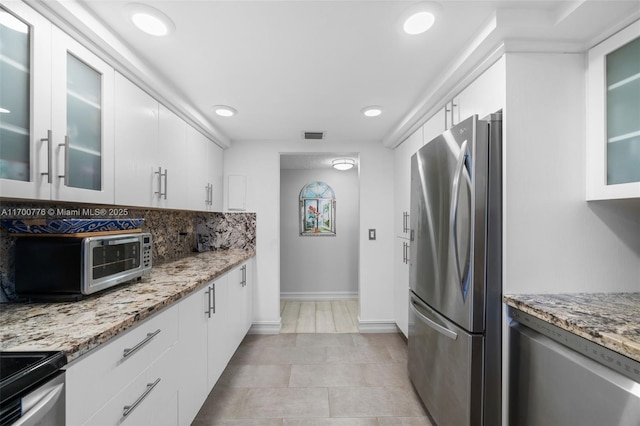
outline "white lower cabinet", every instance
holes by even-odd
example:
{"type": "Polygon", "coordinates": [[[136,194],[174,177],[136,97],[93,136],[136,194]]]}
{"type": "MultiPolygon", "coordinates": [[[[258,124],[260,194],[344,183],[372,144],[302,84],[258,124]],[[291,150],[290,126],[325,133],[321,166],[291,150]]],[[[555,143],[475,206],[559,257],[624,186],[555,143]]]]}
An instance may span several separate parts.
{"type": "MultiPolygon", "coordinates": [[[[178,339],[178,310],[176,305],[143,322],[122,335],[69,365],[66,371],[66,413],[68,425],[94,424],[114,424],[125,421],[122,410],[125,404],[120,408],[119,417],[115,418],[110,410],[108,415],[103,410],[132,384],[142,379],[153,365],[161,366],[160,359],[167,357],[178,339]],[[106,422],[106,417],[96,418],[100,412],[115,419],[113,423],[106,422]]],[[[161,380],[164,384],[159,389],[171,386],[175,393],[176,368],[168,367],[163,373],[161,380]]],[[[136,396],[130,402],[136,401],[136,396]]]]}
{"type": "Polygon", "coordinates": [[[208,392],[207,368],[208,356],[208,318],[209,296],[205,289],[202,289],[179,303],[179,339],[178,351],[180,360],[188,360],[188,362],[182,362],[178,363],[179,379],[179,389],[178,393],[179,407],[179,424],[190,424],[205,400],[208,392]]]}
{"type": "Polygon", "coordinates": [[[214,387],[251,325],[252,319],[252,289],[250,281],[253,258],[233,269],[226,274],[210,282],[202,289],[179,304],[179,339],[178,350],[181,360],[190,360],[179,364],[179,387],[178,391],[179,409],[179,425],[191,424],[210,391],[214,387]]]}
{"type": "Polygon", "coordinates": [[[409,299],[409,257],[410,243],[409,239],[399,237],[395,237],[395,248],[396,258],[394,262],[394,272],[395,282],[394,291],[395,305],[394,310],[397,325],[406,338],[408,336],[409,299]]]}
{"type": "Polygon", "coordinates": [[[252,290],[251,281],[254,259],[249,260],[210,282],[203,288],[67,366],[66,371],[66,425],[187,425],[191,423],[249,329],[252,321],[252,290]]]}
{"type": "Polygon", "coordinates": [[[140,426],[145,425],[154,426],[178,424],[177,377],[175,373],[175,366],[179,361],[176,356],[176,348],[172,347],[140,374],[101,409],[84,424],[89,425],[123,425],[140,426]]]}
{"type": "Polygon", "coordinates": [[[251,326],[252,318],[252,299],[251,294],[252,290],[251,281],[251,272],[253,261],[250,259],[249,261],[229,272],[229,305],[234,307],[229,316],[230,330],[231,334],[231,341],[236,347],[239,345],[251,326]]]}

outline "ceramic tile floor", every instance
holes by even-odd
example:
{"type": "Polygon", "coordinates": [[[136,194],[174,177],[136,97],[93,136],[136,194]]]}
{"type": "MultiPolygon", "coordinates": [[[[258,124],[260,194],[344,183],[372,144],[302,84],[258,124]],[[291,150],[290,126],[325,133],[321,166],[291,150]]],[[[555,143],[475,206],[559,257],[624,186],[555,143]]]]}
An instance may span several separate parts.
{"type": "Polygon", "coordinates": [[[215,425],[256,426],[388,426],[394,425],[423,426],[431,425],[419,400],[409,381],[407,370],[407,345],[399,334],[303,334],[247,335],[194,420],[193,426],[215,425]]]}

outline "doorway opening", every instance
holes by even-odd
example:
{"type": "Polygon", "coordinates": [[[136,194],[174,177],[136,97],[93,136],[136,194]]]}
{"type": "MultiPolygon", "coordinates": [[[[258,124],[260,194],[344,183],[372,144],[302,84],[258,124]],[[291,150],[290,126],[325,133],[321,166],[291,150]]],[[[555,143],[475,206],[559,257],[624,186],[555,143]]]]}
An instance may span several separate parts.
{"type": "Polygon", "coordinates": [[[287,153],[280,156],[280,302],[282,333],[358,333],[359,297],[359,162],[358,153],[287,153]],[[336,159],[352,159],[356,166],[349,170],[337,170],[331,166],[336,159]]]}

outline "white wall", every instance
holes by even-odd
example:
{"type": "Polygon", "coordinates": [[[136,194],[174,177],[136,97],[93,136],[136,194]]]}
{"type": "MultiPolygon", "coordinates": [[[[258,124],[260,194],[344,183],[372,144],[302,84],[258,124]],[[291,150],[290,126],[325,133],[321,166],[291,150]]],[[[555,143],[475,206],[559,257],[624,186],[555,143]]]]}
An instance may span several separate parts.
{"type": "MultiPolygon", "coordinates": [[[[280,168],[279,161],[280,153],[321,152],[359,152],[359,174],[360,186],[359,249],[360,255],[358,267],[361,321],[373,330],[378,324],[395,326],[393,318],[393,288],[392,283],[393,229],[392,222],[393,182],[393,153],[377,142],[350,143],[346,142],[306,145],[302,141],[286,142],[258,142],[236,141],[225,152],[225,176],[239,174],[247,176],[247,209],[257,213],[257,245],[256,280],[254,310],[254,330],[258,332],[262,325],[265,331],[273,331],[274,326],[280,323],[279,297],[280,293],[280,168]],[[367,241],[367,228],[377,228],[377,241],[367,241]]],[[[225,193],[224,208],[227,203],[225,193]]]]}
{"type": "Polygon", "coordinates": [[[640,205],[637,201],[619,202],[586,202],[586,108],[585,89],[586,64],[583,54],[526,54],[512,53],[506,55],[507,77],[507,97],[505,113],[504,236],[504,293],[538,293],[640,291],[640,205]]]}
{"type": "Polygon", "coordinates": [[[281,170],[280,179],[280,224],[281,228],[280,289],[282,297],[309,296],[345,296],[357,294],[358,288],[358,279],[359,185],[357,167],[347,171],[340,171],[333,169],[295,170],[281,170]],[[300,215],[299,198],[301,189],[307,184],[314,181],[325,182],[333,189],[336,197],[336,236],[300,236],[300,215]]]}

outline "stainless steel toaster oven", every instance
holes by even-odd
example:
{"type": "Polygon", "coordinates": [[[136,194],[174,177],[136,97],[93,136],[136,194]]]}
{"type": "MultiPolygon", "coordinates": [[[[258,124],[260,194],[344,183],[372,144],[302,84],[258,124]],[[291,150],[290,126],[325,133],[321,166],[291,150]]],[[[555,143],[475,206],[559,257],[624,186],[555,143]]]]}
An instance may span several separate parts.
{"type": "Polygon", "coordinates": [[[140,277],[152,269],[152,238],[150,233],[132,233],[126,234],[85,237],[47,236],[17,238],[15,256],[15,290],[18,295],[37,300],[76,300],[99,291],[140,277]]]}

